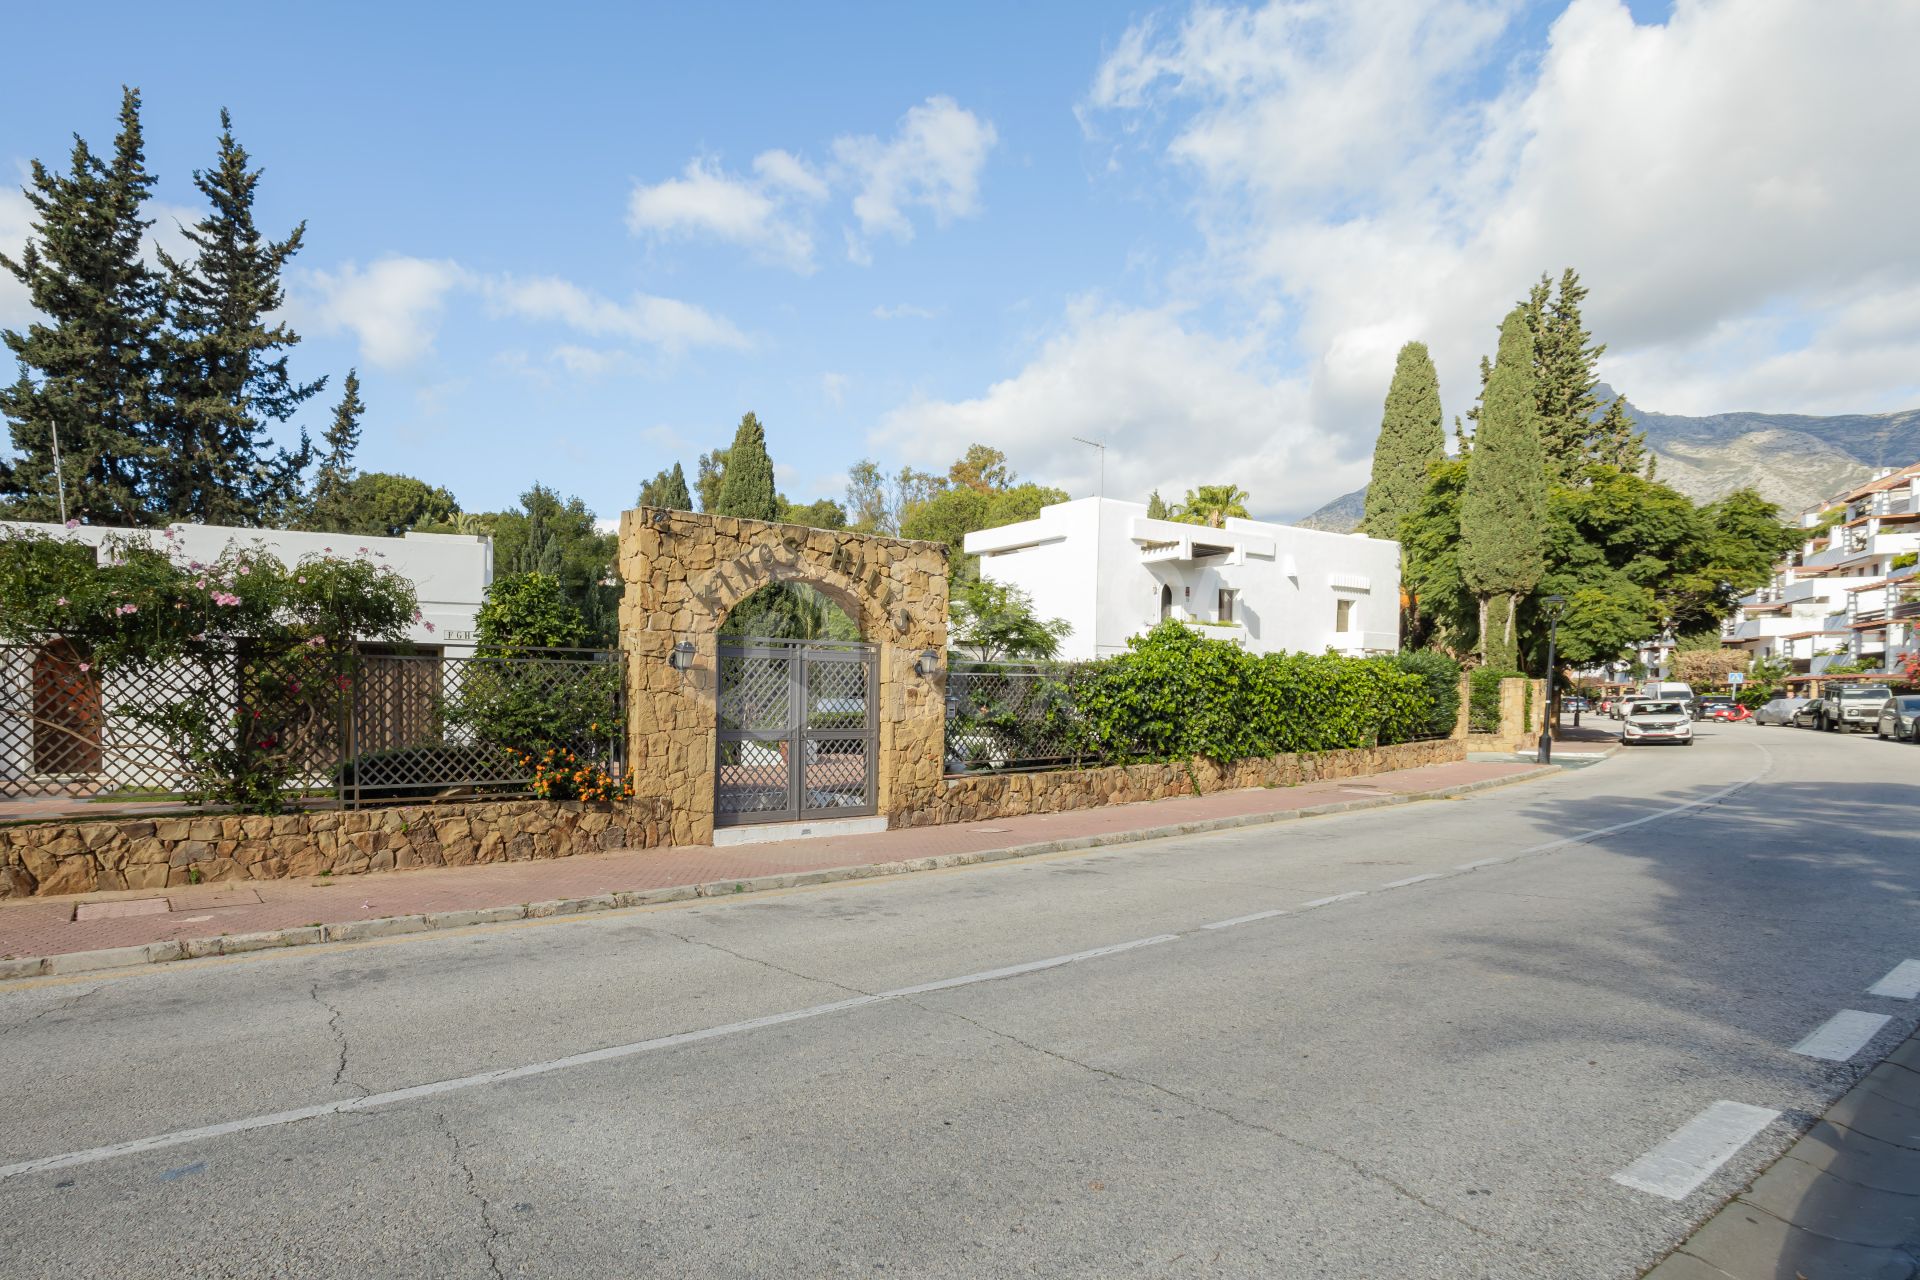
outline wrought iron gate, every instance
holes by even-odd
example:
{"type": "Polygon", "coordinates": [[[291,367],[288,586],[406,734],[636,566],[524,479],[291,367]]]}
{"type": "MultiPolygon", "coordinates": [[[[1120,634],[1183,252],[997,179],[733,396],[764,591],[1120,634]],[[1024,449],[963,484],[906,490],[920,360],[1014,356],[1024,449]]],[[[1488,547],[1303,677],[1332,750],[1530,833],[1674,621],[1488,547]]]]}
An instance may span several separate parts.
{"type": "Polygon", "coordinates": [[[810,818],[866,816],[876,812],[877,693],[875,648],[865,643],[744,639],[721,644],[718,653],[718,688],[715,823],[720,826],[810,818]]]}

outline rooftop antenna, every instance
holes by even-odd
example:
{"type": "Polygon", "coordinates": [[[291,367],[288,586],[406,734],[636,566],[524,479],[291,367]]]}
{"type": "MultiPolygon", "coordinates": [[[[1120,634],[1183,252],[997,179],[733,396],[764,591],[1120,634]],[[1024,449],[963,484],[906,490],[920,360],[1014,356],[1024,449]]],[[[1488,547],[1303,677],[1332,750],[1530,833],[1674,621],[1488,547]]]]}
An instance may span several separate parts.
{"type": "Polygon", "coordinates": [[[59,511],[59,521],[64,525],[67,520],[67,510],[64,492],[64,481],[57,424],[50,421],[51,441],[59,511]]]}
{"type": "Polygon", "coordinates": [[[1097,496],[1104,498],[1104,459],[1107,446],[1103,442],[1077,437],[1071,437],[1074,441],[1096,449],[1098,453],[1098,481],[1097,496]]]}

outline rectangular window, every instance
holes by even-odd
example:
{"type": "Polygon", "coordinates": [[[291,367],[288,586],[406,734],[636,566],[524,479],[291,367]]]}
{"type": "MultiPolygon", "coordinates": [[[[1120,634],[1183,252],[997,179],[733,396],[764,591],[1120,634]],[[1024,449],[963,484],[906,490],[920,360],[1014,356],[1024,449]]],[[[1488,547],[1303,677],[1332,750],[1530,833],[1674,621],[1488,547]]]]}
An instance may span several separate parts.
{"type": "Polygon", "coordinates": [[[1336,600],[1336,633],[1348,633],[1351,629],[1353,601],[1344,597],[1336,600]]]}
{"type": "Polygon", "coordinates": [[[1227,623],[1235,621],[1235,600],[1237,593],[1234,589],[1220,589],[1218,593],[1218,608],[1217,617],[1220,622],[1227,623]]]}

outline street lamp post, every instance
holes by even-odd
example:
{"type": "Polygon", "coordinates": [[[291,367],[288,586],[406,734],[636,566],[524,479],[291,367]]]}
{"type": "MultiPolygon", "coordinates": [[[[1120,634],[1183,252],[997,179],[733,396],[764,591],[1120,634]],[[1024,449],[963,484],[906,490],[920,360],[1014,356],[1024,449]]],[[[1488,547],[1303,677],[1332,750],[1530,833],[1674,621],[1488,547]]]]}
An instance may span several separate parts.
{"type": "Polygon", "coordinates": [[[1564,596],[1552,595],[1542,598],[1541,605],[1550,627],[1547,657],[1546,713],[1543,719],[1543,728],[1538,747],[1538,764],[1551,764],[1556,664],[1557,625],[1566,612],[1567,601],[1564,596]]]}

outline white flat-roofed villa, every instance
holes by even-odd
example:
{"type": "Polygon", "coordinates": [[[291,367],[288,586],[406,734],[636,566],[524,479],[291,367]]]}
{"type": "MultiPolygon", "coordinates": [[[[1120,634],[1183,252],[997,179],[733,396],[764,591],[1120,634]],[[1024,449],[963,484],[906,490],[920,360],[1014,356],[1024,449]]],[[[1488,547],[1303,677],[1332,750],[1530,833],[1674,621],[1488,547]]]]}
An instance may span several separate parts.
{"type": "Polygon", "coordinates": [[[1399,545],[1392,541],[1231,517],[1220,528],[1149,518],[1144,504],[1090,497],[1046,507],[1035,519],[966,535],[965,551],[979,555],[982,577],[1026,591],[1039,617],[1065,619],[1073,629],[1060,644],[1062,659],[1088,659],[1123,652],[1127,641],[1167,619],[1181,620],[1207,636],[1233,641],[1257,653],[1331,650],[1350,655],[1393,653],[1399,648],[1399,545]]]}

